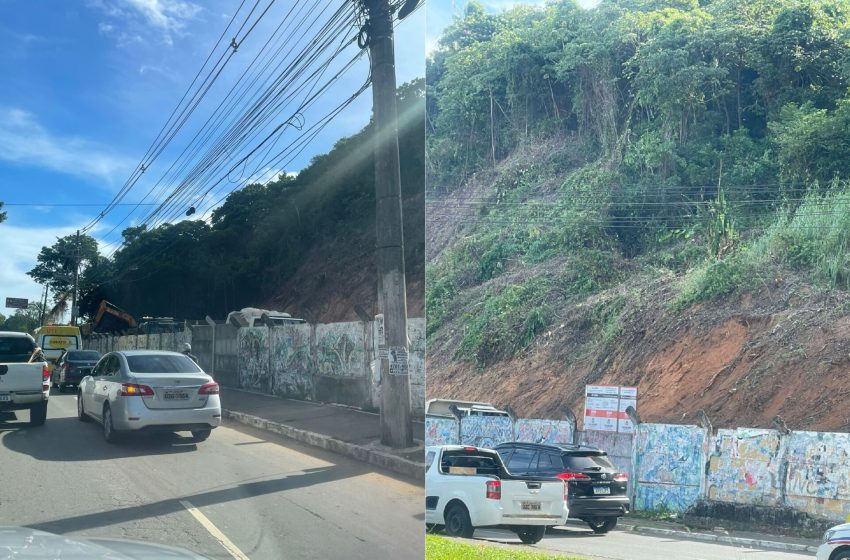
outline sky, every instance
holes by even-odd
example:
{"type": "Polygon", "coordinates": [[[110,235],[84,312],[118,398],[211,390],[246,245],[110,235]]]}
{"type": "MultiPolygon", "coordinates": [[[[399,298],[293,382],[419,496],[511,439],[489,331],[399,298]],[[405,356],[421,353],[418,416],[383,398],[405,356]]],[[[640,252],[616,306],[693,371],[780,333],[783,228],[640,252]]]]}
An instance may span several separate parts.
{"type": "MultiPolygon", "coordinates": [[[[317,21],[340,5],[339,0],[84,0],[69,2],[42,0],[0,0],[0,33],[4,38],[4,48],[0,50],[0,73],[5,77],[0,92],[0,200],[6,203],[7,220],[0,225],[0,313],[9,316],[14,310],[1,308],[7,296],[39,301],[41,290],[25,273],[34,267],[40,249],[88,224],[123,187],[210,53],[226,53],[235,27],[247,21],[232,57],[186,124],[128,193],[124,202],[139,202],[150,192],[146,203],[160,200],[180,183],[164,174],[270,37],[299,49],[315,36],[319,25],[286,36],[288,25],[275,35],[275,30],[296,7],[305,6],[305,14],[317,14],[317,21]],[[221,43],[222,32],[232,19],[235,23],[221,43]],[[153,188],[161,177],[168,189],[153,188]],[[268,5],[268,12],[251,27],[268,5]]],[[[371,116],[371,90],[367,90],[304,149],[280,167],[256,168],[259,173],[296,172],[306,166],[312,157],[329,151],[337,140],[361,130],[371,116]]],[[[399,84],[424,76],[426,9],[419,9],[396,26],[396,71],[399,84]]],[[[357,90],[368,74],[368,60],[363,57],[301,114],[305,130],[357,90]]],[[[117,207],[89,232],[100,242],[104,254],[112,252],[123,228],[139,223],[147,207],[117,207]]],[[[317,76],[315,84],[336,74],[344,61],[359,51],[354,44],[317,76]]],[[[238,186],[246,171],[236,170],[218,190],[199,201],[208,207],[220,198],[211,196],[238,186]]],[[[282,146],[298,137],[296,126],[284,126],[273,142],[282,146]]],[[[262,129],[254,144],[266,135],[262,129]]],[[[348,36],[356,36],[353,26],[348,36]]]]}

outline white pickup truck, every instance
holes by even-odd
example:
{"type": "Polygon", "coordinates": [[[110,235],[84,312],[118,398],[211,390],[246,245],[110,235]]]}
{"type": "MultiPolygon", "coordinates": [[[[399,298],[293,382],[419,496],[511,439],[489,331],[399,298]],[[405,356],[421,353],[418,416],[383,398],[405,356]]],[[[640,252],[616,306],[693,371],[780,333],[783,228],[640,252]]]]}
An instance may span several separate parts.
{"type": "Polygon", "coordinates": [[[543,538],[546,527],[565,524],[569,514],[565,492],[568,488],[563,481],[545,481],[532,477],[511,475],[495,450],[457,445],[426,447],[426,524],[430,529],[444,530],[448,535],[469,538],[477,527],[500,527],[514,531],[523,543],[530,544],[538,542],[543,538]]]}
{"type": "Polygon", "coordinates": [[[50,384],[48,365],[32,337],[24,333],[0,331],[0,411],[30,410],[30,426],[42,426],[46,418],[50,384]]]}

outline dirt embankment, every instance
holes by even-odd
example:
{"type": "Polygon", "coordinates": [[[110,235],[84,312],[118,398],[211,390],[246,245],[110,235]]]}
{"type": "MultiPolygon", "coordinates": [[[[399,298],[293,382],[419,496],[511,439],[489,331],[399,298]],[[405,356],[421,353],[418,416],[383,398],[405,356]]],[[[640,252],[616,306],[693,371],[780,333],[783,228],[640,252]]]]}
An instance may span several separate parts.
{"type": "Polygon", "coordinates": [[[773,418],[779,414],[791,429],[850,430],[850,416],[846,406],[850,392],[850,295],[810,287],[800,279],[786,274],[758,292],[701,305],[684,312],[672,312],[669,305],[675,295],[677,279],[672,276],[647,280],[632,279],[629,286],[619,286],[562,312],[560,316],[570,318],[543,336],[522,355],[483,370],[453,359],[451,337],[438,338],[428,349],[427,398],[448,397],[483,400],[514,407],[520,415],[532,417],[559,417],[564,406],[569,406],[580,419],[583,413],[583,389],[588,382],[638,386],[638,413],[645,422],[695,423],[698,410],[704,410],[715,427],[772,427],[773,418]],[[593,332],[589,310],[603,298],[626,297],[618,335],[607,342],[593,332]]]}

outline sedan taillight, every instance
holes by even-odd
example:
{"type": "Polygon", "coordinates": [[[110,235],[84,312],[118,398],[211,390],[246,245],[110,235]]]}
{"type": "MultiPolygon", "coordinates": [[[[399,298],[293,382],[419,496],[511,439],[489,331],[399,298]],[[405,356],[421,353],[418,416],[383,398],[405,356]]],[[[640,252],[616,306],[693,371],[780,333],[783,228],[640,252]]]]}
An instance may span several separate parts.
{"type": "Polygon", "coordinates": [[[613,476],[613,481],[618,482],[627,482],[628,478],[627,474],[623,473],[618,473],[613,476]]]}
{"type": "Polygon", "coordinates": [[[133,384],[123,383],[121,389],[120,396],[153,396],[154,392],[152,388],[146,385],[137,384],[133,384]]]}
{"type": "Polygon", "coordinates": [[[220,388],[218,382],[212,382],[202,385],[199,389],[199,395],[216,395],[220,393],[220,388]]]}

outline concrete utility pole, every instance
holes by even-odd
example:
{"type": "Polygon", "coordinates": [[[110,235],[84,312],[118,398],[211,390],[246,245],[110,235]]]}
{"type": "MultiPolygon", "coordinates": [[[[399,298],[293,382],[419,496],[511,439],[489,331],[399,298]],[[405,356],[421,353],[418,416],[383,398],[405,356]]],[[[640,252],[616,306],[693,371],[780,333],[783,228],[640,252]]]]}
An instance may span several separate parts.
{"type": "Polygon", "coordinates": [[[73,274],[74,280],[74,285],[72,298],[71,321],[70,320],[71,325],[76,325],[77,315],[78,287],[80,259],[80,231],[77,230],[75,239],[74,268],[73,274]]]}
{"type": "Polygon", "coordinates": [[[410,408],[406,292],[403,234],[403,220],[398,138],[392,15],[388,0],[363,0],[368,14],[366,30],[371,59],[375,148],[374,159],[377,221],[378,307],[384,318],[383,340],[379,342],[381,393],[381,440],[384,445],[399,448],[411,446],[413,442],[410,408]]]}

